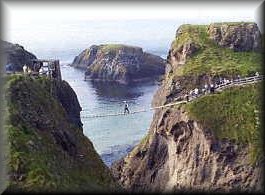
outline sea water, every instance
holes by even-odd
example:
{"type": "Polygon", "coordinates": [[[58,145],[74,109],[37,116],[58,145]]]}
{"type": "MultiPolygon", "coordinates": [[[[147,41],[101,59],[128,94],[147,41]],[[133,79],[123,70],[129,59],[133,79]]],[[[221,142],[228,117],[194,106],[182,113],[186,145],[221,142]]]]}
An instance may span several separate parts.
{"type": "Polygon", "coordinates": [[[128,152],[144,137],[148,130],[152,119],[153,111],[147,109],[151,107],[151,102],[154,94],[159,87],[159,83],[153,81],[142,83],[137,83],[129,85],[124,85],[115,83],[88,81],[84,81],[84,71],[66,65],[62,65],[61,70],[63,79],[69,83],[76,93],[80,104],[82,108],[81,114],[81,118],[83,125],[84,134],[92,141],[96,150],[101,156],[103,160],[107,165],[111,165],[112,162],[120,158],[128,152]],[[93,118],[85,118],[89,116],[109,114],[122,113],[124,109],[124,100],[129,104],[129,109],[131,112],[144,109],[149,110],[146,112],[142,112],[134,114],[93,118]]]}

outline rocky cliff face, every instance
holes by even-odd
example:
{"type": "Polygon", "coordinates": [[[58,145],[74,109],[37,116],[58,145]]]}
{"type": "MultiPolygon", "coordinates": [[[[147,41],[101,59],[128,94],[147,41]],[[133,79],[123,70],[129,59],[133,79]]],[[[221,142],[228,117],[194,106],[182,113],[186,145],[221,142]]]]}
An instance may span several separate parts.
{"type": "Polygon", "coordinates": [[[33,54],[24,49],[23,46],[17,44],[13,44],[5,41],[1,41],[2,47],[2,53],[4,65],[6,65],[8,70],[13,71],[22,71],[22,68],[24,64],[28,64],[26,65],[31,66],[31,61],[32,59],[36,59],[36,56],[33,54]]]}
{"type": "Polygon", "coordinates": [[[164,74],[165,62],[163,59],[158,56],[149,53],[143,52],[142,48],[123,45],[98,45],[100,46],[93,45],[88,49],[84,50],[81,54],[74,59],[72,66],[86,69],[86,75],[95,80],[116,81],[122,83],[127,83],[143,79],[144,78],[154,78],[163,74],[164,74]]]}
{"type": "Polygon", "coordinates": [[[76,125],[77,127],[82,128],[82,124],[80,116],[80,113],[82,109],[78,101],[77,96],[73,90],[70,86],[66,81],[63,81],[58,84],[59,83],[54,83],[55,85],[55,90],[54,94],[65,110],[68,118],[70,122],[76,125]]]}
{"type": "Polygon", "coordinates": [[[107,192],[120,189],[115,183],[109,170],[104,164],[95,150],[90,140],[83,134],[80,119],[80,111],[81,109],[75,94],[71,87],[65,82],[52,81],[46,78],[33,78],[22,76],[7,76],[6,91],[6,98],[8,111],[6,120],[5,129],[7,132],[10,150],[8,164],[9,185],[6,191],[11,192],[107,192]]]}
{"type": "Polygon", "coordinates": [[[217,44],[223,47],[227,47],[234,50],[235,51],[260,51],[261,49],[261,34],[258,28],[257,24],[251,23],[234,23],[230,24],[213,24],[209,26],[209,30],[208,30],[210,38],[214,40],[217,44]]]}
{"type": "MultiPolygon", "coordinates": [[[[145,138],[125,157],[114,164],[111,169],[116,179],[126,190],[134,192],[171,192],[190,191],[215,192],[258,192],[263,191],[263,174],[262,147],[262,141],[259,137],[262,129],[254,124],[255,118],[251,113],[262,108],[257,102],[262,99],[259,86],[253,85],[245,87],[236,87],[220,93],[204,97],[184,105],[161,109],[155,112],[151,126],[145,138]],[[245,106],[247,101],[250,106],[245,106]]],[[[223,47],[218,47],[211,37],[210,26],[183,25],[178,30],[169,52],[166,76],[161,87],[154,98],[153,104],[157,106],[180,100],[187,91],[203,85],[208,82],[212,82],[221,75],[231,79],[234,74],[249,74],[255,70],[260,70],[262,63],[259,54],[244,53],[244,56],[248,55],[251,60],[244,65],[237,67],[240,53],[223,47]],[[259,63],[254,60],[254,56],[259,58],[259,63]]],[[[250,33],[249,37],[257,35],[250,33]]],[[[246,45],[256,45],[253,42],[246,45]]],[[[241,32],[241,27],[236,29],[241,32]]],[[[244,62],[249,61],[246,57],[244,62]]]]}

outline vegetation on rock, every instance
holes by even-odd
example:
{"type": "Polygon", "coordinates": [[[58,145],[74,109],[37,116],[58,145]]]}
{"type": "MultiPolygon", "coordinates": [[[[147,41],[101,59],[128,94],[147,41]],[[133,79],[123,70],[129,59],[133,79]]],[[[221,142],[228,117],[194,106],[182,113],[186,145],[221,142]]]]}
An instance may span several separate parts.
{"type": "MultiPolygon", "coordinates": [[[[160,109],[155,112],[151,126],[145,138],[123,159],[113,164],[112,171],[115,177],[128,191],[137,192],[155,191],[160,192],[196,192],[201,191],[206,192],[230,192],[234,191],[243,192],[263,192],[263,178],[261,173],[264,169],[263,162],[263,121],[261,121],[262,110],[262,82],[243,86],[235,86],[213,94],[208,94],[183,105],[160,109]]],[[[217,82],[220,78],[233,79],[240,75],[241,77],[254,75],[256,71],[262,73],[262,54],[258,49],[260,45],[260,33],[255,23],[243,23],[228,23],[205,25],[181,25],[177,31],[176,37],[171,46],[167,59],[166,75],[162,85],[155,96],[153,102],[156,106],[175,102],[182,99],[188,93],[196,87],[200,89],[205,85],[217,82]],[[219,38],[219,27],[223,29],[219,38]],[[217,27],[217,30],[209,29],[217,27]]]]}
{"type": "MultiPolygon", "coordinates": [[[[175,50],[183,45],[184,43],[191,42],[199,46],[199,49],[192,56],[187,59],[186,63],[182,66],[178,66],[174,71],[176,76],[192,76],[197,77],[201,75],[206,74],[213,76],[227,76],[229,77],[238,75],[244,76],[253,74],[257,71],[262,72],[262,53],[254,52],[255,51],[236,52],[228,48],[221,47],[209,37],[208,31],[209,25],[182,25],[179,29],[176,38],[173,42],[171,47],[175,50]]],[[[237,24],[227,23],[230,25],[238,25],[237,24]]]]}
{"type": "MultiPolygon", "coordinates": [[[[5,126],[8,135],[9,149],[10,147],[8,167],[9,183],[7,191],[16,192],[74,192],[97,191],[105,191],[114,190],[117,186],[113,180],[111,174],[98,155],[89,139],[83,135],[82,128],[77,124],[70,121],[68,116],[69,112],[65,108],[54,92],[64,84],[60,82],[54,85],[56,81],[52,81],[46,78],[33,78],[13,75],[6,78],[6,98],[8,111],[7,120],[5,126]],[[53,85],[58,87],[53,87],[53,92],[50,90],[53,85]]],[[[70,94],[71,88],[64,88],[66,94],[70,94]]]]}
{"type": "Polygon", "coordinates": [[[251,85],[239,87],[233,87],[222,92],[202,97],[186,105],[186,107],[191,117],[192,117],[201,124],[202,124],[205,129],[211,130],[216,138],[220,140],[225,139],[235,140],[236,143],[249,145],[252,158],[250,162],[255,162],[262,157],[262,128],[261,123],[262,93],[261,95],[262,87],[260,83],[251,85]]]}

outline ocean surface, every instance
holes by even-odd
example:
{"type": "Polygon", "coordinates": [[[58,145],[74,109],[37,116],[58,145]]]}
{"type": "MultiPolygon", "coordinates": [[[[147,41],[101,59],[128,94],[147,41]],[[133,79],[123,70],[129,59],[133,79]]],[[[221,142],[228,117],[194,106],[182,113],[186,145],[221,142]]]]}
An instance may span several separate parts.
{"type": "Polygon", "coordinates": [[[108,114],[123,112],[124,106],[124,101],[128,102],[130,111],[135,111],[151,107],[151,102],[154,94],[159,87],[159,83],[152,81],[130,85],[124,85],[112,83],[96,82],[90,80],[88,81],[84,81],[84,71],[79,69],[74,68],[67,65],[61,65],[62,78],[68,82],[77,94],[79,102],[82,108],[81,117],[83,125],[84,134],[92,141],[95,148],[102,158],[105,163],[109,166],[114,161],[127,154],[132,148],[135,145],[144,137],[147,132],[151,122],[152,121],[153,111],[144,112],[130,115],[125,115],[94,118],[85,118],[86,116],[108,114]]]}

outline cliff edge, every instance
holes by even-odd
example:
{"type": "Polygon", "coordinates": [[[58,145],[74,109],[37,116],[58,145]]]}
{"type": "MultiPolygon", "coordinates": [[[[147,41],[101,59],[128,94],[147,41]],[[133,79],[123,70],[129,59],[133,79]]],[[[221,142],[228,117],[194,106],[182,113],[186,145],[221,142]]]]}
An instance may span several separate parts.
{"type": "Polygon", "coordinates": [[[5,130],[8,137],[9,150],[8,171],[9,183],[6,192],[92,192],[107,192],[116,190],[120,187],[115,183],[109,170],[104,164],[95,150],[92,143],[82,132],[82,124],[80,120],[80,112],[81,108],[79,104],[75,93],[66,81],[57,81],[42,77],[30,77],[22,75],[11,75],[6,77],[6,95],[7,113],[6,117],[5,130]]]}
{"type": "MultiPolygon", "coordinates": [[[[264,163],[262,137],[263,124],[261,120],[262,112],[262,83],[257,83],[243,86],[235,86],[213,94],[206,95],[186,104],[160,109],[155,112],[150,129],[145,137],[128,155],[114,164],[111,169],[117,181],[129,192],[260,192],[264,191],[263,186],[263,171],[264,163]]],[[[157,106],[182,100],[183,96],[196,87],[200,89],[206,84],[218,82],[220,78],[235,79],[239,75],[243,77],[252,75],[257,71],[262,72],[262,54],[260,50],[261,44],[260,33],[255,23],[224,23],[222,24],[200,25],[181,25],[177,31],[175,39],[172,44],[168,54],[165,79],[154,97],[153,104],[157,106]]]]}

